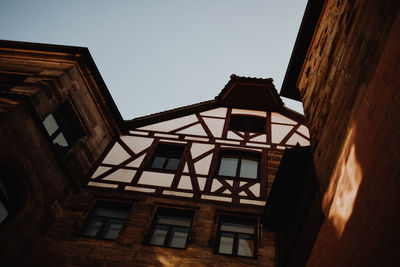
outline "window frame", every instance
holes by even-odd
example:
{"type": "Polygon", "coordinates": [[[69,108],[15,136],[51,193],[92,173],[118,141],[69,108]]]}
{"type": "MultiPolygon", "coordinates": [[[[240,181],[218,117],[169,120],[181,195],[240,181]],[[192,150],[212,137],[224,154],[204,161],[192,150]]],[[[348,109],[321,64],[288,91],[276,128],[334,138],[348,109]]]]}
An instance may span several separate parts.
{"type": "Polygon", "coordinates": [[[250,258],[257,258],[257,254],[259,247],[259,234],[260,228],[259,215],[245,214],[234,214],[225,212],[217,213],[217,220],[216,239],[214,249],[214,253],[220,255],[237,257],[250,258]],[[244,225],[250,225],[254,226],[254,234],[242,233],[244,232],[222,231],[221,226],[224,220],[225,216],[225,222],[231,222],[244,225]],[[253,254],[252,256],[238,255],[239,247],[239,235],[242,234],[249,235],[252,237],[248,240],[253,240],[253,245],[254,247],[252,252],[253,254]],[[219,252],[221,240],[222,233],[229,233],[234,235],[234,239],[232,245],[232,253],[223,253],[219,252]],[[243,220],[248,221],[248,223],[243,223],[243,220]]]}
{"type": "Polygon", "coordinates": [[[178,169],[183,157],[185,149],[185,144],[167,143],[158,143],[149,162],[149,169],[154,170],[166,172],[176,172],[178,169]],[[153,166],[154,162],[157,157],[161,158],[162,157],[166,158],[161,168],[153,166]],[[178,159],[178,162],[175,169],[168,169],[166,168],[170,160],[171,159],[178,159]],[[174,154],[174,152],[179,153],[180,153],[179,160],[174,154]],[[172,151],[175,150],[177,151],[172,151]]]}
{"type": "Polygon", "coordinates": [[[68,99],[59,105],[58,105],[56,109],[45,116],[42,120],[42,124],[46,133],[49,137],[50,141],[56,148],[58,152],[65,153],[71,149],[82,137],[87,136],[87,132],[73,104],[68,99]],[[51,116],[56,123],[57,127],[55,131],[51,133],[47,126],[46,127],[45,121],[51,116]],[[55,142],[55,139],[61,134],[67,144],[67,146],[60,145],[59,143],[55,142]]]}
{"type": "Polygon", "coordinates": [[[117,202],[99,199],[92,206],[90,211],[80,232],[82,237],[92,238],[102,240],[114,241],[118,239],[125,227],[126,223],[130,216],[133,208],[133,206],[131,203],[123,202],[117,202]],[[122,222],[118,233],[115,238],[111,238],[103,237],[104,230],[106,229],[107,225],[110,220],[118,220],[122,222]],[[117,209],[126,211],[128,213],[124,219],[115,217],[100,215],[95,214],[97,208],[117,209]],[[99,218],[104,219],[102,222],[95,235],[90,235],[85,232],[89,229],[90,224],[94,218],[99,218]]]}
{"type": "Polygon", "coordinates": [[[233,150],[219,150],[218,160],[215,173],[216,173],[216,176],[224,178],[235,179],[254,181],[260,181],[261,173],[261,154],[256,152],[243,151],[233,150]],[[241,177],[240,174],[242,166],[242,160],[248,160],[257,161],[257,177],[255,178],[241,177]],[[222,158],[231,158],[238,159],[238,164],[237,162],[235,176],[223,175],[219,174],[220,172],[221,165],[222,161],[222,158]]]}
{"type": "Polygon", "coordinates": [[[150,230],[149,230],[145,244],[151,246],[161,247],[184,250],[187,249],[188,244],[191,239],[194,223],[196,219],[197,214],[195,209],[190,209],[177,207],[173,207],[159,206],[156,210],[152,219],[150,230]],[[163,214],[174,215],[177,217],[182,214],[181,218],[191,218],[190,225],[186,227],[187,229],[187,234],[184,247],[174,247],[169,245],[172,241],[171,237],[173,232],[174,227],[184,227],[180,226],[171,224],[160,223],[156,222],[158,221],[158,216],[163,214]],[[155,230],[158,225],[168,226],[167,233],[164,238],[164,241],[162,245],[154,244],[152,242],[153,235],[155,230]]]}

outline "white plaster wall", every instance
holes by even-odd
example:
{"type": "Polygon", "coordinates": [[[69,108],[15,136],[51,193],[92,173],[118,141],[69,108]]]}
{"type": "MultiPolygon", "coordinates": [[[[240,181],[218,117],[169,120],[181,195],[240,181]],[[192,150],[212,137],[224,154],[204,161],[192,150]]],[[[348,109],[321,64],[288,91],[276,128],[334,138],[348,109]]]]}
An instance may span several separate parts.
{"type": "Polygon", "coordinates": [[[222,136],[223,127],[225,122],[225,120],[223,119],[207,118],[203,118],[203,119],[207,125],[207,126],[211,132],[214,137],[219,138],[222,136]]]}
{"type": "Polygon", "coordinates": [[[225,118],[226,117],[227,109],[228,108],[218,108],[214,109],[200,113],[201,116],[207,116],[218,117],[225,118]]]}
{"type": "Polygon", "coordinates": [[[195,169],[197,174],[207,175],[209,171],[211,163],[212,158],[212,154],[211,154],[206,157],[194,163],[195,169]]]}
{"type": "Polygon", "coordinates": [[[272,124],[271,128],[272,134],[272,138],[271,136],[272,142],[273,143],[280,143],[282,140],[289,132],[293,127],[294,126],[282,125],[278,125],[272,124]]]}
{"type": "Polygon", "coordinates": [[[121,140],[135,153],[139,153],[150,146],[152,144],[153,140],[153,138],[142,137],[132,136],[121,136],[121,140]]]}
{"type": "Polygon", "coordinates": [[[105,177],[101,180],[115,181],[117,182],[130,183],[136,173],[136,171],[135,170],[125,169],[118,169],[105,177]]]}
{"type": "Polygon", "coordinates": [[[172,183],[174,176],[174,174],[165,173],[161,173],[148,171],[144,171],[140,178],[139,179],[138,184],[151,185],[155,186],[170,187],[172,183]]]}
{"type": "Polygon", "coordinates": [[[202,154],[213,149],[215,146],[210,144],[194,143],[193,142],[191,149],[191,154],[193,159],[202,154]]]}
{"type": "Polygon", "coordinates": [[[165,132],[169,132],[189,124],[198,121],[196,116],[194,115],[190,115],[170,120],[146,126],[144,126],[137,129],[145,130],[158,131],[165,132]]]}
{"type": "Polygon", "coordinates": [[[117,165],[126,160],[130,158],[130,156],[122,147],[118,142],[115,142],[115,143],[112,148],[104,159],[102,163],[109,164],[117,165]]]}
{"type": "Polygon", "coordinates": [[[274,123],[283,123],[287,124],[296,125],[297,123],[297,122],[279,113],[273,112],[272,111],[271,117],[272,115],[271,122],[274,123]]]}

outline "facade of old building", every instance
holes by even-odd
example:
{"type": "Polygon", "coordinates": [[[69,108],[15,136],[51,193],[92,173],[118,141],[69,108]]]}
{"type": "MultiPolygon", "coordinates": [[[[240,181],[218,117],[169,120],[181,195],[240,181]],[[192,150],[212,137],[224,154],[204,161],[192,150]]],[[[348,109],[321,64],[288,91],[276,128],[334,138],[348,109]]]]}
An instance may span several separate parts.
{"type": "Polygon", "coordinates": [[[23,43],[4,41],[1,48],[2,104],[2,182],[2,260],[7,264],[32,264],[40,266],[94,265],[100,263],[107,266],[189,264],[201,265],[228,264],[275,266],[275,240],[273,232],[263,227],[262,217],[266,201],[284,150],[298,144],[309,146],[309,137],[303,116],[285,107],[275,89],[271,79],[244,78],[233,75],[216,99],[128,121],[122,120],[87,50],[82,48],[23,43]]]}
{"type": "Polygon", "coordinates": [[[123,121],[87,49],[84,48],[0,41],[0,249],[2,266],[159,266],[193,265],[198,266],[238,265],[242,266],[396,266],[400,265],[399,196],[400,82],[399,78],[400,4],[393,0],[369,1],[309,0],[280,95],[303,101],[305,117],[284,106],[270,79],[245,78],[232,75],[230,81],[214,100],[130,120],[123,121]]]}
{"type": "Polygon", "coordinates": [[[83,174],[87,173],[112,139],[120,135],[120,124],[122,120],[87,49],[82,48],[1,41],[0,46],[0,164],[1,172],[0,189],[0,246],[2,266],[13,265],[26,266],[32,251],[38,244],[53,223],[62,212],[64,198],[82,189],[85,183],[83,174]]]}
{"type": "MultiPolygon", "coordinates": [[[[321,197],[321,203],[324,219],[307,262],[307,266],[398,266],[400,262],[400,232],[397,225],[400,220],[400,168],[400,141],[400,80],[398,75],[400,68],[400,24],[399,1],[388,0],[378,1],[335,1],[327,0],[322,3],[318,1],[310,1],[296,43],[280,95],[302,100],[307,124],[310,129],[312,156],[315,166],[316,177],[321,197]]],[[[312,214],[313,220],[304,223],[305,228],[312,226],[319,216],[317,211],[312,214]]],[[[285,255],[296,263],[296,254],[294,250],[293,255],[285,255]]]]}

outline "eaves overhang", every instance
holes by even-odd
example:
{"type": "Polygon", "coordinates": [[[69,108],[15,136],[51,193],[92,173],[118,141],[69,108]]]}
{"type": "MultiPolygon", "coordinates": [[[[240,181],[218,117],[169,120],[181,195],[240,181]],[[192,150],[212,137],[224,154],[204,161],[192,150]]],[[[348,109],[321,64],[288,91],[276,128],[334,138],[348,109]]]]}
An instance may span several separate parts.
{"type": "Polygon", "coordinates": [[[309,47],[314,34],[315,29],[318,23],[321,12],[325,1],[323,0],[309,0],[306,7],[301,24],[296,40],[287,69],[285,75],[280,92],[280,95],[294,100],[301,101],[301,95],[299,90],[297,86],[298,77],[302,68],[304,62],[306,58],[309,47]]]}
{"type": "Polygon", "coordinates": [[[305,123],[304,115],[290,109],[285,106],[280,97],[273,84],[273,80],[270,78],[265,79],[261,78],[246,77],[242,77],[232,74],[229,81],[221,91],[214,99],[194,104],[148,115],[125,121],[126,129],[128,130],[188,115],[220,107],[237,108],[256,110],[261,110],[280,113],[296,120],[302,123],[305,123]]]}
{"type": "Polygon", "coordinates": [[[35,43],[5,40],[0,40],[0,55],[14,56],[18,57],[21,56],[36,59],[34,58],[51,60],[60,58],[67,61],[74,61],[87,66],[89,73],[85,73],[85,75],[91,75],[96,83],[105,102],[113,118],[120,129],[120,131],[124,131],[124,121],[107,87],[90,53],[87,47],[83,47],[35,43]]]}

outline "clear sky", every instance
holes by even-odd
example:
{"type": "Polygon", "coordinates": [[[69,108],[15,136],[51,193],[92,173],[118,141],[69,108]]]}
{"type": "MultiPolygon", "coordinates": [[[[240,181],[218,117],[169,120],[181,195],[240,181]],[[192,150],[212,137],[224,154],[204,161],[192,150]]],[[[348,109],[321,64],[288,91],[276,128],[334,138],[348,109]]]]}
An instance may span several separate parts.
{"type": "MultiPolygon", "coordinates": [[[[212,99],[216,96],[229,80],[230,74],[262,78],[273,78],[275,87],[280,90],[307,1],[303,0],[180,0],[133,0],[129,1],[53,0],[0,0],[0,39],[78,46],[88,47],[102,76],[124,119],[129,119],[212,99]]],[[[283,98],[285,105],[302,113],[301,103],[283,98]]]]}

